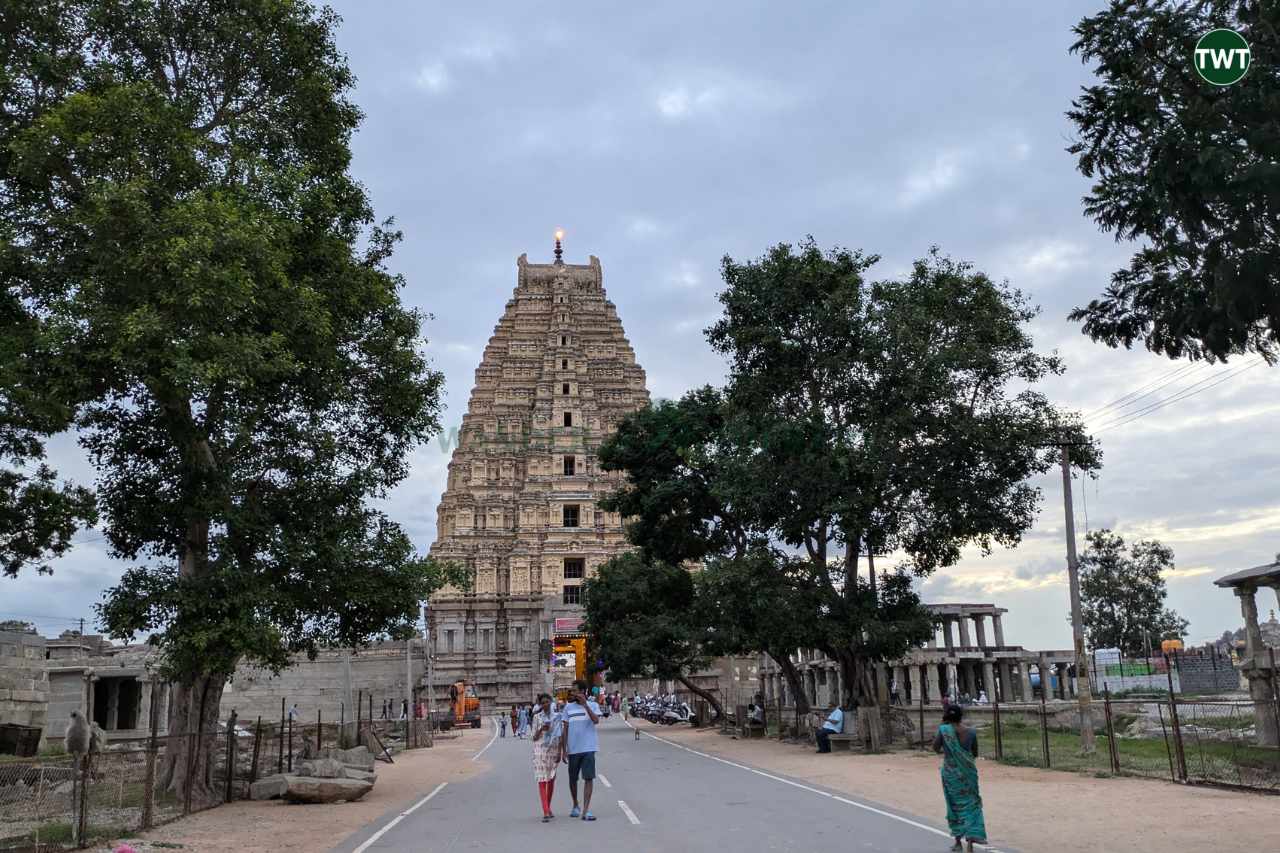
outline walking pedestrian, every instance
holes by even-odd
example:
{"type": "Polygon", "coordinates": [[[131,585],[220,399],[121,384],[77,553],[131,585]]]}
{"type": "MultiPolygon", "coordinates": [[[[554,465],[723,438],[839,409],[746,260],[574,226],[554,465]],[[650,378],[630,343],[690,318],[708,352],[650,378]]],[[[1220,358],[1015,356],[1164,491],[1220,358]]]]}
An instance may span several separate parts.
{"type": "Polygon", "coordinates": [[[952,705],[944,710],[942,722],[933,741],[933,751],[944,755],[941,774],[946,806],[946,816],[951,834],[955,840],[952,851],[962,851],[962,842],[967,841],[967,850],[972,853],[975,843],[985,844],[987,840],[977,769],[975,761],[978,753],[976,730],[962,724],[963,711],[960,706],[952,705]]]}
{"type": "Polygon", "coordinates": [[[513,705],[511,708],[509,715],[510,723],[513,736],[518,737],[518,714],[517,707],[513,705]]]}
{"type": "Polygon", "coordinates": [[[294,722],[298,719],[299,713],[297,703],[293,703],[288,712],[288,719],[290,723],[294,722]]]}
{"type": "Polygon", "coordinates": [[[561,752],[568,765],[570,791],[573,804],[569,817],[580,817],[585,821],[597,820],[590,810],[594,779],[596,775],[596,754],[598,750],[598,738],[596,730],[600,716],[600,708],[588,691],[585,681],[577,680],[569,696],[569,702],[562,713],[563,725],[563,740],[561,752]],[[580,776],[584,782],[582,808],[579,807],[577,782],[580,776]]]}
{"type": "Polygon", "coordinates": [[[505,715],[498,713],[496,715],[500,729],[500,737],[505,738],[507,729],[507,720],[505,715]]]}
{"type": "Polygon", "coordinates": [[[532,728],[534,774],[539,788],[539,795],[543,813],[542,822],[548,822],[555,817],[551,807],[558,768],[561,759],[562,739],[562,725],[559,714],[554,710],[550,694],[543,693],[538,696],[538,705],[533,717],[532,728]]]}
{"type": "Polygon", "coordinates": [[[518,714],[519,737],[523,738],[529,736],[530,716],[530,710],[526,705],[521,705],[518,714]]]}

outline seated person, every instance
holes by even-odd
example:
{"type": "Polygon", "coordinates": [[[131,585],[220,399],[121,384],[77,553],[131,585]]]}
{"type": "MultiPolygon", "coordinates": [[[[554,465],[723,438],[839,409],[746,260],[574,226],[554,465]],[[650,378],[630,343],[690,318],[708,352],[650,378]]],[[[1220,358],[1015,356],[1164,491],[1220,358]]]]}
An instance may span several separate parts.
{"type": "Polygon", "coordinates": [[[817,753],[830,753],[830,735],[843,732],[843,721],[844,715],[841,707],[837,706],[832,710],[821,728],[814,733],[818,746],[817,753]]]}
{"type": "Polygon", "coordinates": [[[765,727],[765,716],[763,707],[753,702],[748,706],[747,723],[748,727],[753,728],[761,728],[765,727]]]}

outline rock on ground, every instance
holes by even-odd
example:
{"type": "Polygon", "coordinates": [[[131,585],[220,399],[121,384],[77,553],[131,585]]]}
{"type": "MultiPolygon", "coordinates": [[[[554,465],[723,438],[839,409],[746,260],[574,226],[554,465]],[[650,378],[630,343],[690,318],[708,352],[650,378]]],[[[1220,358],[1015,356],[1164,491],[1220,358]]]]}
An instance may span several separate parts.
{"type": "Polygon", "coordinates": [[[298,803],[329,803],[341,801],[356,801],[374,788],[373,783],[355,779],[288,776],[288,786],[283,796],[286,801],[298,803]]]}
{"type": "Polygon", "coordinates": [[[309,761],[301,762],[297,775],[305,777],[332,778],[346,778],[347,774],[344,764],[332,758],[320,758],[309,761]]]}

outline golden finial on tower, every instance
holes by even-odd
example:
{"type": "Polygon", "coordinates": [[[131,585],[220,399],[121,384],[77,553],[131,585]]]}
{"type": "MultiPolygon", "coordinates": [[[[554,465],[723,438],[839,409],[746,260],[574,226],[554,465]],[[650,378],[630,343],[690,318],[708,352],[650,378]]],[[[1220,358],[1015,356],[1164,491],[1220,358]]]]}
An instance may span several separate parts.
{"type": "Polygon", "coordinates": [[[555,232],[555,249],[554,251],[556,264],[562,264],[562,247],[561,242],[564,236],[564,230],[558,228],[555,232]]]}

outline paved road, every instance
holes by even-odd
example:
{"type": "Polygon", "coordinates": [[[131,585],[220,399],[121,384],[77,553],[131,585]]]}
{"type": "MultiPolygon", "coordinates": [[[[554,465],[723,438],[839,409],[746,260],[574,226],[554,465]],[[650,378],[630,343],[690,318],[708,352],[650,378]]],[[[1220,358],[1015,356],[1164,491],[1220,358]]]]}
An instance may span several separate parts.
{"type": "Polygon", "coordinates": [[[640,739],[616,716],[601,722],[596,786],[591,809],[599,819],[594,824],[571,819],[566,770],[562,764],[553,806],[557,819],[541,824],[536,784],[533,780],[529,742],[510,737],[491,740],[479,758],[491,768],[470,779],[425,792],[407,814],[387,814],[335,849],[341,853],[437,853],[480,850],[549,853],[606,846],[627,853],[706,851],[749,853],[756,851],[945,851],[951,842],[933,820],[907,816],[793,780],[720,759],[656,737],[663,729],[639,722],[640,739]]]}

